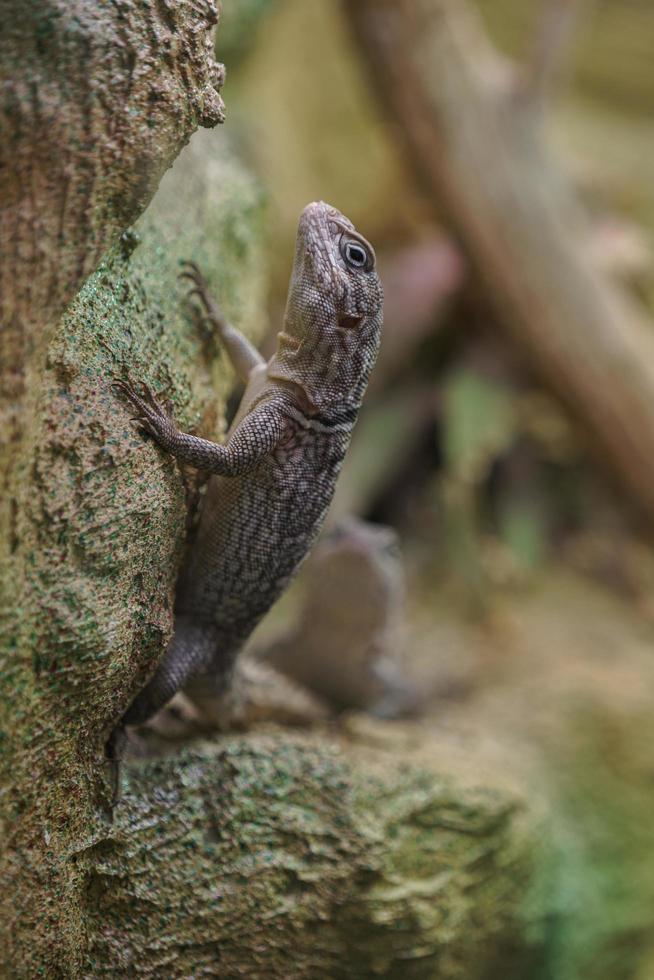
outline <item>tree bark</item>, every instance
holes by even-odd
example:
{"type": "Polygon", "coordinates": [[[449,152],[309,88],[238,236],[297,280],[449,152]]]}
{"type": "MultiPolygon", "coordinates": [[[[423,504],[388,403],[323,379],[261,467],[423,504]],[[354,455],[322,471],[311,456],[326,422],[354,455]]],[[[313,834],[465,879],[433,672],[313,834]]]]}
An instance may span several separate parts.
{"type": "Polygon", "coordinates": [[[582,421],[600,457],[650,520],[654,517],[654,327],[634,298],[594,264],[589,225],[575,194],[548,151],[538,114],[520,94],[520,87],[492,49],[468,7],[457,0],[362,0],[343,5],[369,65],[378,96],[405,140],[411,164],[438,206],[442,207],[484,281],[504,327],[530,358],[535,370],[582,421]]]}
{"type": "MultiPolygon", "coordinates": [[[[130,442],[107,389],[108,375],[121,369],[120,354],[112,366],[97,341],[106,328],[126,346],[130,328],[152,346],[157,314],[143,315],[143,279],[129,273],[129,241],[115,243],[146,206],[164,173],[198,124],[212,126],[222,118],[221,71],[213,56],[213,28],[218,17],[214,3],[124,2],[34,2],[2,4],[2,157],[0,169],[0,434],[0,652],[3,685],[0,754],[3,835],[2,894],[3,952],[8,976],[76,976],[84,941],[84,923],[75,913],[85,889],[69,847],[97,805],[100,784],[96,759],[111,718],[115,717],[138,664],[125,643],[135,608],[123,608],[129,537],[149,521],[148,505],[127,507],[127,488],[110,489],[130,442]],[[60,316],[107,252],[104,264],[57,329],[60,316]]],[[[169,587],[176,539],[169,528],[180,521],[181,492],[173,479],[167,505],[154,518],[154,550],[162,560],[157,571],[144,569],[144,589],[160,577],[160,594],[169,587]]],[[[161,611],[148,615],[143,601],[133,642],[147,636],[141,655],[146,663],[167,621],[161,611]]]]}
{"type": "Polygon", "coordinates": [[[536,838],[533,816],[511,793],[469,789],[422,768],[408,766],[402,752],[338,744],[321,733],[299,736],[263,734],[197,745],[180,756],[130,766],[125,799],[117,810],[114,825],[90,841],[82,859],[88,870],[89,889],[86,910],[92,922],[92,943],[84,969],[100,976],[197,977],[305,980],[369,977],[476,980],[525,977],[542,950],[543,918],[530,937],[526,928],[528,901],[546,858],[536,838]]]}

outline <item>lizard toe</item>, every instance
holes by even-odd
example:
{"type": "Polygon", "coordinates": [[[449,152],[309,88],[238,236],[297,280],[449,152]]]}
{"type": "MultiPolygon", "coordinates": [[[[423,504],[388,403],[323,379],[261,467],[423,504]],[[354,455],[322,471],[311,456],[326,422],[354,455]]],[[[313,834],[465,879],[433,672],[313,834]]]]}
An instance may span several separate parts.
{"type": "Polygon", "coordinates": [[[150,407],[158,413],[162,412],[158,401],[151,388],[147,384],[146,382],[142,381],[141,386],[142,393],[140,397],[143,401],[148,403],[150,407]]]}
{"type": "Polygon", "coordinates": [[[187,261],[179,274],[179,278],[185,278],[190,280],[200,287],[206,287],[206,282],[202,273],[198,266],[194,263],[187,261]]]}

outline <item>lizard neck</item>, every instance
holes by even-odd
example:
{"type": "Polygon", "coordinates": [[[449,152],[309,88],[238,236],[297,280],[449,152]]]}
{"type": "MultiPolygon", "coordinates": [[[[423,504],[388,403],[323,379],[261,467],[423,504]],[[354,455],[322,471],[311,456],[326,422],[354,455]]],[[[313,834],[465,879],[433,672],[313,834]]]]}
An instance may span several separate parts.
{"type": "Polygon", "coordinates": [[[376,356],[378,343],[379,331],[370,331],[371,344],[364,344],[350,331],[342,330],[336,336],[317,333],[318,341],[313,343],[310,334],[301,339],[283,332],[278,335],[278,348],[268,364],[267,374],[270,379],[293,389],[300,400],[302,409],[310,414],[333,410],[351,412],[359,409],[376,356]]]}

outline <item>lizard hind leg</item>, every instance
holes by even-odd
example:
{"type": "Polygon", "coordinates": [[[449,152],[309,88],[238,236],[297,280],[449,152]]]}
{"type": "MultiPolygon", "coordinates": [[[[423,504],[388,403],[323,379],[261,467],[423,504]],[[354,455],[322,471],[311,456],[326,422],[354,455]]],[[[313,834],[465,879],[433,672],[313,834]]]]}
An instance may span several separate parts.
{"type": "Polygon", "coordinates": [[[173,637],[152,678],[131,704],[122,720],[123,725],[138,725],[146,722],[181,690],[192,676],[215,658],[218,642],[215,628],[208,624],[192,620],[188,617],[182,615],[176,617],[173,637]]]}

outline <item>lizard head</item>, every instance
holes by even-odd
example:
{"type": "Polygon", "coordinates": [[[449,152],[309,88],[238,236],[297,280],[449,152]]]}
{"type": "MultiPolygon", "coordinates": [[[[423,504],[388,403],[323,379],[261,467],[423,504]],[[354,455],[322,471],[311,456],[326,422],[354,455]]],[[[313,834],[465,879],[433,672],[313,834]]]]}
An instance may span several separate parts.
{"type": "Polygon", "coordinates": [[[324,202],[308,204],[300,217],[283,329],[278,336],[278,347],[269,369],[269,377],[292,383],[301,389],[311,410],[358,408],[377,354],[381,335],[383,296],[373,248],[342,213],[324,202]]]}

